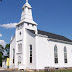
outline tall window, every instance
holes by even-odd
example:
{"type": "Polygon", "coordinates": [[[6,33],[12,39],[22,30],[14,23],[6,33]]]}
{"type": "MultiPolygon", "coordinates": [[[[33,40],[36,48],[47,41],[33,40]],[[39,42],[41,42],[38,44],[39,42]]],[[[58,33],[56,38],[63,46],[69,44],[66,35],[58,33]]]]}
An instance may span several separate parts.
{"type": "Polygon", "coordinates": [[[55,63],[58,63],[58,53],[57,46],[55,44],[54,51],[54,57],[55,63]]]}
{"type": "Polygon", "coordinates": [[[32,45],[30,45],[30,63],[32,63],[32,45]]]}
{"type": "Polygon", "coordinates": [[[67,50],[65,46],[64,49],[64,63],[67,63],[67,50]]]}
{"type": "Polygon", "coordinates": [[[15,54],[15,49],[13,49],[13,62],[14,64],[15,54]]]}
{"type": "Polygon", "coordinates": [[[22,52],[22,44],[20,44],[22,43],[18,44],[18,52],[22,52]]]}

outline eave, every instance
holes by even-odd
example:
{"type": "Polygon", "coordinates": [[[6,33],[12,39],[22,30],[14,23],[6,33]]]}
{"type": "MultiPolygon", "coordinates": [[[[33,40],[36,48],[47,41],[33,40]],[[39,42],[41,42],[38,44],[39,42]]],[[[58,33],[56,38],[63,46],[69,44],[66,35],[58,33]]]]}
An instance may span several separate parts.
{"type": "Polygon", "coordinates": [[[53,41],[62,43],[71,44],[72,46],[72,42],[65,41],[56,39],[50,38],[48,38],[48,41],[53,41]]]}

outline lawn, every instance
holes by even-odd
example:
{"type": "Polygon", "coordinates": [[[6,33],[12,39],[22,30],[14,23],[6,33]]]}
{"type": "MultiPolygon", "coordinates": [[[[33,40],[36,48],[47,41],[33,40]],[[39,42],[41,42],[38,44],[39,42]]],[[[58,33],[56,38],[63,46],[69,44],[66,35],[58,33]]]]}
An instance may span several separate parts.
{"type": "Polygon", "coordinates": [[[70,69],[68,70],[62,70],[50,71],[38,71],[41,72],[72,72],[72,70],[70,69]]]}
{"type": "Polygon", "coordinates": [[[72,72],[71,68],[70,70],[63,70],[51,71],[52,72],[72,72]]]}

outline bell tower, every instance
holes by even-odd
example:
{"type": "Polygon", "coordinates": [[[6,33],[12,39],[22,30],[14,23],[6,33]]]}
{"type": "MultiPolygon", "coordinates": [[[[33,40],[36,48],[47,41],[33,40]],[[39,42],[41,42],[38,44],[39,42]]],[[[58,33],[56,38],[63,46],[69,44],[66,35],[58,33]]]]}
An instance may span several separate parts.
{"type": "Polygon", "coordinates": [[[23,22],[30,23],[28,24],[36,25],[37,27],[37,23],[33,21],[32,12],[32,8],[30,4],[29,5],[28,0],[25,1],[27,2],[23,5],[22,10],[21,19],[19,23],[18,24],[22,23],[23,22]]]}
{"type": "Polygon", "coordinates": [[[33,20],[32,15],[32,8],[30,4],[29,5],[28,0],[26,0],[26,2],[22,8],[22,9],[21,21],[23,21],[25,19],[29,20],[33,20]]]}
{"type": "MultiPolygon", "coordinates": [[[[13,43],[15,50],[15,63],[11,65],[14,65],[12,67],[16,66],[14,67],[17,68],[26,69],[29,61],[28,62],[26,61],[30,59],[27,58],[30,58],[26,55],[29,53],[27,49],[27,47],[28,49],[30,45],[34,46],[32,47],[35,48],[35,41],[36,35],[34,34],[37,34],[37,23],[33,21],[32,12],[32,8],[30,4],[29,5],[28,0],[25,1],[27,2],[23,5],[22,10],[22,12],[20,21],[16,26],[15,39],[14,37],[15,41],[13,41],[13,43]],[[33,35],[32,33],[33,31],[33,35]]],[[[11,63],[13,59],[12,58],[11,56],[11,63]]],[[[12,47],[13,49],[13,46],[12,47]]]]}

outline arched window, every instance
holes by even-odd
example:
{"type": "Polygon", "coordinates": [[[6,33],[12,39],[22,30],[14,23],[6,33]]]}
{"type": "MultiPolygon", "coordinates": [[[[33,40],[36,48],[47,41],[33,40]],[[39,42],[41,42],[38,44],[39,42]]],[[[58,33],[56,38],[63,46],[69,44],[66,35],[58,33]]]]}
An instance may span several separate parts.
{"type": "Polygon", "coordinates": [[[32,45],[30,45],[30,63],[32,63],[32,45]]]}
{"type": "Polygon", "coordinates": [[[56,44],[54,47],[54,57],[55,63],[58,63],[58,52],[56,44]]]}
{"type": "Polygon", "coordinates": [[[18,64],[21,64],[21,56],[19,56],[18,59],[18,64]]]}
{"type": "Polygon", "coordinates": [[[64,49],[64,63],[67,63],[67,50],[65,46],[64,49]]]}
{"type": "Polygon", "coordinates": [[[18,44],[18,52],[22,52],[22,44],[20,44],[22,43],[18,44]]]}

